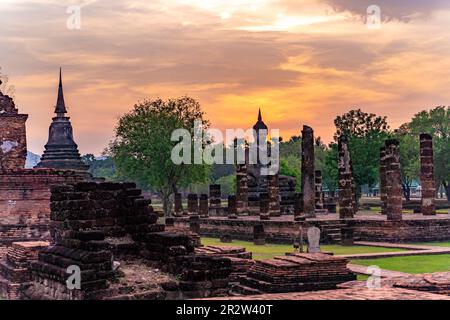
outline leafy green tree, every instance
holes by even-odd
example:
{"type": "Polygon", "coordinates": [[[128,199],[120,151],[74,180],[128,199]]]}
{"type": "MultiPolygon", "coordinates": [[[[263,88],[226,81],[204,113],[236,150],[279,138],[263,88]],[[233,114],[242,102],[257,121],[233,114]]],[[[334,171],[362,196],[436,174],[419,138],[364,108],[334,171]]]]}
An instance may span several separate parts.
{"type": "Polygon", "coordinates": [[[410,134],[417,137],[422,133],[427,133],[433,135],[434,165],[436,185],[438,186],[443,185],[446,191],[447,198],[450,202],[450,107],[440,106],[430,110],[425,110],[420,112],[414,116],[410,123],[405,125],[410,130],[410,134]]]}
{"type": "MultiPolygon", "coordinates": [[[[164,101],[160,99],[145,101],[134,106],[133,110],[124,115],[119,120],[115,132],[115,139],[111,142],[108,153],[114,160],[118,172],[125,175],[146,186],[151,190],[158,192],[162,198],[163,208],[166,216],[170,215],[171,209],[170,196],[180,188],[199,182],[205,181],[209,175],[209,166],[204,164],[174,164],[171,158],[172,150],[179,142],[171,140],[172,132],[177,129],[185,129],[190,132],[191,146],[194,146],[195,139],[194,130],[194,120],[201,120],[203,133],[209,126],[209,122],[205,119],[199,103],[194,99],[186,97],[164,101]]],[[[202,150],[206,145],[202,142],[202,150]]]]}
{"type": "Polygon", "coordinates": [[[365,113],[360,109],[352,110],[345,114],[336,118],[334,122],[336,127],[335,140],[342,134],[346,134],[349,139],[349,144],[353,167],[353,174],[358,193],[360,193],[361,186],[366,184],[370,187],[374,186],[379,179],[379,148],[389,136],[389,126],[387,123],[386,118],[372,114],[365,113]]]}
{"type": "Polygon", "coordinates": [[[285,158],[292,155],[301,159],[301,137],[299,136],[293,136],[287,141],[280,141],[279,148],[279,154],[280,158],[285,158]]]}
{"type": "Polygon", "coordinates": [[[289,156],[282,158],[280,158],[280,175],[288,176],[291,177],[295,178],[296,182],[296,187],[297,191],[300,191],[301,187],[301,159],[293,155],[289,155],[289,156]]]}
{"type": "Polygon", "coordinates": [[[396,137],[400,142],[400,154],[401,170],[402,188],[405,199],[409,201],[411,197],[411,186],[414,180],[419,179],[420,169],[419,144],[418,136],[413,135],[400,131],[396,131],[396,137]]]}
{"type": "Polygon", "coordinates": [[[109,180],[115,181],[119,181],[122,179],[117,176],[115,165],[113,160],[111,157],[105,156],[97,158],[92,154],[87,154],[82,157],[82,161],[89,166],[89,172],[95,177],[105,178],[109,180]]]}
{"type": "Polygon", "coordinates": [[[218,179],[215,183],[221,185],[221,190],[222,196],[226,196],[235,194],[236,188],[236,175],[234,174],[229,174],[231,175],[224,176],[218,179]]]}
{"type": "Polygon", "coordinates": [[[337,167],[338,159],[338,146],[335,142],[331,142],[328,147],[325,156],[324,168],[322,172],[323,180],[323,185],[327,187],[331,194],[334,195],[337,190],[338,174],[338,165],[337,167]]]}

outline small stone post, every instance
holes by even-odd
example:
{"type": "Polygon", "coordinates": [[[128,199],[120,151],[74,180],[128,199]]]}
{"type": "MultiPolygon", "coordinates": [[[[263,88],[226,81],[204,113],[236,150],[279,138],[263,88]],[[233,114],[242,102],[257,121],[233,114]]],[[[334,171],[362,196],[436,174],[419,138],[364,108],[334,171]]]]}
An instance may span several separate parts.
{"type": "Polygon", "coordinates": [[[199,207],[199,211],[200,217],[204,218],[208,218],[209,217],[208,204],[208,195],[206,194],[201,194],[200,196],[199,207]]]}
{"type": "Polygon", "coordinates": [[[234,195],[229,195],[228,198],[228,218],[231,219],[237,219],[236,204],[236,196],[234,195]]]}
{"type": "Polygon", "coordinates": [[[302,193],[295,193],[294,196],[294,220],[297,221],[304,220],[304,216],[302,216],[303,210],[303,197],[302,193]]]}
{"type": "Polygon", "coordinates": [[[187,207],[188,205],[188,214],[193,215],[197,215],[198,213],[198,198],[197,194],[188,194],[187,200],[188,202],[187,207]]]}
{"type": "Polygon", "coordinates": [[[175,216],[178,216],[183,215],[182,198],[182,197],[181,193],[175,193],[174,196],[174,208],[175,216]]]}
{"type": "Polygon", "coordinates": [[[260,193],[259,197],[260,209],[260,219],[263,220],[269,220],[269,198],[268,193],[260,193]]]}
{"type": "Polygon", "coordinates": [[[253,226],[253,241],[255,245],[265,245],[265,234],[264,225],[260,224],[258,224],[253,226]]]}

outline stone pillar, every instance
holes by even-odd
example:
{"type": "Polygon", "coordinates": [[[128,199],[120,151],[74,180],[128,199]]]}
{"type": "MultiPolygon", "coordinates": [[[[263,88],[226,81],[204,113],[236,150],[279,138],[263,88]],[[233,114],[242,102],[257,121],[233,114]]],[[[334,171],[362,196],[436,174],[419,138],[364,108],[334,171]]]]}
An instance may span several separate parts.
{"type": "Polygon", "coordinates": [[[209,186],[209,190],[210,204],[209,208],[211,215],[219,215],[221,211],[221,185],[219,184],[214,184],[209,186]]]}
{"type": "Polygon", "coordinates": [[[320,170],[316,170],[315,173],[315,208],[320,210],[324,208],[323,194],[322,183],[322,174],[320,170]]]}
{"type": "Polygon", "coordinates": [[[294,196],[294,220],[298,221],[300,220],[304,220],[304,216],[302,216],[303,210],[303,197],[302,193],[295,193],[294,196]]]}
{"type": "Polygon", "coordinates": [[[236,195],[236,207],[237,215],[244,214],[248,212],[248,185],[247,168],[247,164],[238,164],[236,172],[236,188],[237,186],[236,195]]]}
{"type": "Polygon", "coordinates": [[[229,195],[228,198],[228,218],[231,219],[237,219],[236,204],[236,196],[234,195],[229,195]]]}
{"type": "Polygon", "coordinates": [[[339,217],[343,219],[354,218],[354,199],[352,182],[351,157],[349,148],[348,139],[345,135],[341,135],[338,140],[338,191],[339,213],[339,217]]]}
{"type": "Polygon", "coordinates": [[[315,189],[314,166],[314,138],[313,129],[307,126],[303,126],[302,135],[302,149],[301,156],[302,154],[301,173],[301,185],[303,197],[303,206],[304,212],[307,217],[315,217],[315,189]]]}
{"type": "Polygon", "coordinates": [[[402,190],[401,181],[400,162],[399,141],[395,139],[390,139],[385,142],[386,150],[386,182],[387,204],[386,208],[387,212],[387,220],[398,221],[402,220],[402,190]]]}
{"type": "Polygon", "coordinates": [[[434,177],[433,149],[433,143],[432,136],[428,134],[420,134],[420,161],[421,165],[420,172],[420,178],[422,190],[421,211],[423,215],[436,215],[435,206],[435,193],[436,193],[434,177]]]}
{"type": "Polygon", "coordinates": [[[208,201],[208,195],[206,194],[201,194],[200,196],[199,207],[199,211],[200,217],[204,218],[208,218],[209,214],[208,201]]]}
{"type": "Polygon", "coordinates": [[[274,175],[270,175],[267,177],[268,181],[269,212],[269,216],[281,216],[280,203],[279,181],[279,176],[280,175],[276,174],[274,175]]]}
{"type": "Polygon", "coordinates": [[[383,145],[380,149],[380,157],[379,178],[379,187],[381,203],[381,214],[385,215],[387,214],[386,207],[387,203],[386,184],[386,149],[383,145]]]}
{"type": "Polygon", "coordinates": [[[187,201],[189,202],[187,203],[188,209],[188,214],[193,215],[197,215],[198,213],[198,198],[197,194],[188,194],[187,201]]]}
{"type": "Polygon", "coordinates": [[[260,193],[259,197],[260,209],[260,219],[263,220],[269,220],[269,197],[268,193],[260,193]]]}
{"type": "Polygon", "coordinates": [[[182,198],[182,197],[181,193],[175,193],[174,196],[174,212],[176,216],[178,216],[183,215],[182,198]]]}
{"type": "Polygon", "coordinates": [[[254,225],[253,228],[253,241],[255,245],[264,245],[265,243],[265,236],[264,225],[260,224],[258,225],[254,225]]]}

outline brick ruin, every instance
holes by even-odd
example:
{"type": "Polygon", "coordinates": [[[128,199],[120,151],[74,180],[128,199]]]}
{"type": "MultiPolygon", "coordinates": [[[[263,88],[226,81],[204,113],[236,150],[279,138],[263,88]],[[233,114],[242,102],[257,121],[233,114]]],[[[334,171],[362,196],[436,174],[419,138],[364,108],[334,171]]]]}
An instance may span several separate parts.
{"type": "MultiPolygon", "coordinates": [[[[234,238],[251,240],[258,245],[273,242],[290,242],[298,236],[299,228],[318,227],[323,231],[320,240],[326,243],[335,240],[337,228],[343,244],[352,245],[355,237],[360,240],[389,239],[393,241],[416,241],[446,238],[450,230],[450,224],[447,220],[401,221],[401,192],[398,142],[389,139],[380,154],[380,180],[384,177],[387,221],[368,221],[351,219],[355,213],[354,183],[348,141],[342,136],[339,140],[339,192],[340,218],[346,220],[314,221],[316,213],[333,212],[333,198],[323,198],[321,172],[314,169],[314,139],[312,127],[304,126],[302,133],[302,193],[295,192],[295,179],[277,175],[262,177],[255,175],[262,168],[245,163],[237,166],[237,194],[228,196],[228,208],[222,207],[220,185],[210,185],[209,194],[188,194],[187,210],[183,210],[181,193],[174,194],[175,216],[188,222],[190,230],[176,219],[167,219],[165,225],[159,223],[150,201],[145,199],[134,183],[118,183],[94,181],[81,161],[65,106],[60,78],[57,103],[48,141],[39,169],[24,169],[26,150],[25,123],[27,115],[20,115],[9,97],[0,94],[1,161],[0,190],[0,297],[11,299],[178,299],[245,294],[333,289],[340,283],[354,279],[355,275],[347,269],[345,259],[321,253],[315,254],[297,253],[255,262],[244,248],[200,247],[200,233],[217,236],[229,243],[234,238]],[[68,270],[75,266],[81,270],[81,289],[69,289],[67,281],[70,276],[68,270]],[[294,220],[276,220],[283,214],[294,214],[294,220]],[[259,215],[253,220],[237,219],[249,215],[259,215]],[[226,214],[229,219],[215,220],[211,218],[226,214]]],[[[428,191],[423,194],[422,205],[424,214],[433,214],[430,202],[435,196],[431,193],[433,176],[431,136],[421,135],[421,178],[428,191]]],[[[267,130],[259,112],[256,130],[267,130]]]]}
{"type": "Polygon", "coordinates": [[[0,138],[2,145],[0,149],[0,231],[0,258],[6,254],[7,248],[11,243],[21,241],[35,241],[49,238],[48,231],[48,226],[50,211],[50,189],[52,185],[64,183],[72,183],[92,178],[86,171],[51,169],[53,168],[31,169],[24,169],[27,153],[25,124],[28,115],[19,113],[12,99],[0,93],[0,138]]]}
{"type": "Polygon", "coordinates": [[[26,156],[27,152],[26,135],[26,130],[25,123],[29,115],[19,113],[12,98],[4,94],[0,91],[0,172],[4,172],[16,169],[20,169],[25,167],[26,156]]]}
{"type": "Polygon", "coordinates": [[[387,219],[393,221],[397,221],[402,220],[402,193],[401,180],[400,163],[400,159],[399,140],[391,139],[386,141],[385,145],[386,149],[386,161],[385,159],[386,167],[386,207],[387,219]]]}
{"type": "Polygon", "coordinates": [[[9,246],[4,260],[0,260],[0,296],[10,300],[14,300],[23,298],[22,293],[32,285],[30,266],[31,262],[37,260],[39,251],[49,246],[49,242],[39,241],[28,241],[26,242],[13,242],[11,246],[9,246]]]}
{"type": "Polygon", "coordinates": [[[310,218],[315,217],[315,181],[314,174],[315,176],[314,161],[314,140],[313,129],[307,126],[303,126],[302,135],[302,142],[301,165],[301,186],[303,197],[303,210],[306,216],[310,218]]]}
{"type": "Polygon", "coordinates": [[[213,255],[194,251],[196,241],[185,232],[165,231],[165,225],[157,223],[157,217],[148,200],[144,199],[140,190],[133,183],[81,182],[73,185],[52,186],[51,209],[51,232],[54,244],[41,250],[36,261],[31,262],[31,274],[32,284],[24,294],[26,298],[37,299],[146,299],[171,299],[227,295],[229,276],[233,269],[230,259],[217,254],[213,255]],[[129,283],[127,276],[120,271],[123,264],[127,269],[134,265],[143,272],[152,268],[159,268],[169,281],[150,286],[152,283],[140,286],[129,283]],[[81,290],[70,290],[66,282],[69,276],[66,269],[75,265],[81,269],[81,290]]]}
{"type": "Polygon", "coordinates": [[[268,260],[257,261],[249,269],[246,275],[240,277],[240,283],[233,287],[233,291],[245,295],[251,295],[267,293],[295,292],[324,290],[331,289],[336,289],[337,285],[349,281],[356,280],[356,275],[351,272],[346,266],[348,262],[345,258],[335,257],[322,253],[292,253],[285,256],[278,256],[268,260]]]}
{"type": "Polygon", "coordinates": [[[275,217],[281,215],[280,206],[279,180],[279,174],[276,174],[268,176],[267,181],[268,179],[268,191],[269,211],[269,216],[275,217]]]}
{"type": "Polygon", "coordinates": [[[243,164],[238,164],[236,170],[236,207],[237,215],[248,214],[248,189],[247,164],[243,164]]]}
{"type": "Polygon", "coordinates": [[[223,214],[221,206],[221,185],[219,184],[213,184],[209,186],[209,199],[210,197],[209,206],[209,211],[211,215],[221,215],[223,214]]]}
{"type": "MultiPolygon", "coordinates": [[[[281,175],[277,173],[273,175],[261,175],[261,170],[267,166],[260,163],[250,163],[249,147],[245,147],[245,163],[236,164],[236,189],[235,196],[236,202],[234,210],[234,198],[231,199],[231,205],[227,208],[221,206],[221,186],[213,183],[209,187],[209,201],[208,214],[203,214],[204,218],[209,217],[226,216],[233,220],[243,216],[254,216],[266,220],[284,215],[294,215],[294,220],[303,220],[307,218],[314,218],[316,213],[326,214],[330,212],[336,212],[336,200],[331,197],[325,197],[322,188],[322,176],[320,170],[315,170],[314,161],[314,136],[312,128],[304,125],[302,144],[302,187],[304,192],[296,193],[296,183],[295,178],[281,175]]],[[[199,213],[199,208],[197,203],[199,195],[193,194],[187,194],[188,206],[187,211],[183,211],[181,194],[176,192],[174,215],[179,217],[183,215],[191,216],[199,213]]],[[[262,148],[261,143],[266,142],[263,138],[267,136],[267,127],[263,121],[259,110],[258,120],[253,127],[257,149],[262,148]]],[[[270,144],[267,142],[267,150],[270,154],[270,144]]]]}
{"type": "Polygon", "coordinates": [[[432,136],[428,134],[420,134],[420,178],[422,190],[421,211],[423,215],[434,215],[436,214],[434,201],[435,202],[436,191],[434,177],[433,152],[433,143],[432,136]]]}
{"type": "Polygon", "coordinates": [[[14,171],[5,172],[0,175],[0,259],[11,243],[21,241],[35,241],[49,238],[48,228],[50,215],[50,190],[51,186],[63,183],[73,183],[90,179],[90,175],[84,172],[48,169],[18,169],[14,171]]]}
{"type": "Polygon", "coordinates": [[[348,138],[344,135],[340,135],[338,142],[338,185],[339,207],[339,215],[341,219],[346,219],[353,218],[355,213],[354,210],[354,194],[353,189],[351,157],[348,142],[348,138]]]}

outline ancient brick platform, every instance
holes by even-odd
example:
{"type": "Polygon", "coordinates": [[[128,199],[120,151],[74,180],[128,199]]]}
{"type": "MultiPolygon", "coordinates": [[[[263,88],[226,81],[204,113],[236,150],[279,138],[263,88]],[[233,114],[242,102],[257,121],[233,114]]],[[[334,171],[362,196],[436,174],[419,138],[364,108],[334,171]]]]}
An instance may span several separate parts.
{"type": "MultiPolygon", "coordinates": [[[[229,234],[232,238],[251,241],[253,237],[253,226],[263,224],[267,241],[274,243],[291,243],[298,235],[300,226],[305,230],[310,227],[315,226],[321,228],[321,243],[331,243],[335,240],[334,233],[339,231],[342,226],[347,226],[353,228],[355,241],[388,242],[422,242],[450,240],[450,216],[446,214],[439,214],[435,216],[424,216],[420,214],[403,214],[403,221],[387,221],[386,216],[377,214],[357,214],[353,220],[340,220],[338,214],[328,214],[304,221],[294,221],[293,215],[284,215],[280,217],[273,217],[267,221],[260,221],[258,217],[248,216],[240,216],[236,219],[227,219],[223,217],[211,217],[207,219],[200,219],[200,232],[201,236],[219,237],[223,234],[229,234]]],[[[189,221],[185,218],[176,218],[175,225],[180,226],[187,226],[189,221]]]]}
{"type": "Polygon", "coordinates": [[[246,251],[245,247],[235,246],[218,246],[211,245],[207,246],[203,246],[195,249],[195,252],[203,254],[208,254],[221,256],[226,257],[231,257],[247,259],[252,259],[252,253],[246,251]]]}
{"type": "Polygon", "coordinates": [[[29,268],[31,262],[38,259],[38,252],[47,247],[50,243],[41,241],[34,242],[15,242],[10,246],[4,259],[0,261],[0,297],[2,297],[10,300],[23,298],[22,293],[25,290],[31,285],[31,274],[29,268]]]}
{"type": "MultiPolygon", "coordinates": [[[[382,278],[380,284],[382,288],[398,288],[411,290],[445,295],[450,296],[450,272],[435,272],[437,273],[414,274],[410,274],[399,276],[395,276],[387,278],[382,278]]],[[[339,285],[340,288],[366,288],[367,286],[366,281],[351,281],[339,285]]]]}
{"type": "Polygon", "coordinates": [[[231,266],[232,270],[229,277],[230,284],[237,284],[240,277],[245,275],[251,266],[253,266],[255,262],[252,258],[252,253],[246,251],[245,247],[233,246],[205,246],[194,249],[196,253],[207,254],[215,256],[219,256],[228,258],[231,262],[231,266]]]}
{"type": "MultiPolygon", "coordinates": [[[[225,299],[234,301],[245,300],[328,300],[450,300],[450,297],[444,295],[397,288],[387,288],[371,289],[353,288],[351,289],[345,289],[329,290],[310,292],[303,292],[268,294],[228,297],[225,299]]],[[[208,298],[208,300],[221,300],[224,298],[208,298]]]]}
{"type": "Polygon", "coordinates": [[[240,284],[233,288],[233,292],[244,294],[309,291],[332,289],[336,288],[337,284],[357,279],[355,275],[346,266],[349,260],[322,253],[293,253],[267,260],[258,261],[248,270],[247,275],[240,278],[240,284]]]}
{"type": "Polygon", "coordinates": [[[230,258],[212,254],[195,253],[195,239],[189,234],[165,231],[165,225],[157,223],[157,216],[150,205],[150,201],[144,199],[141,192],[133,183],[111,183],[79,182],[74,185],[52,186],[50,223],[50,229],[54,244],[40,252],[38,260],[30,264],[33,284],[25,293],[26,297],[32,299],[156,299],[189,298],[228,295],[229,274],[233,271],[230,258]],[[156,279],[177,275],[176,281],[161,282],[159,286],[152,286],[148,277],[143,276],[141,280],[132,277],[132,270],[138,270],[140,265],[158,270],[159,274],[153,274],[156,279]],[[81,289],[72,290],[67,287],[66,281],[69,277],[66,269],[70,266],[78,266],[81,271],[81,289]],[[122,271],[120,265],[126,265],[127,269],[122,271]]]}

